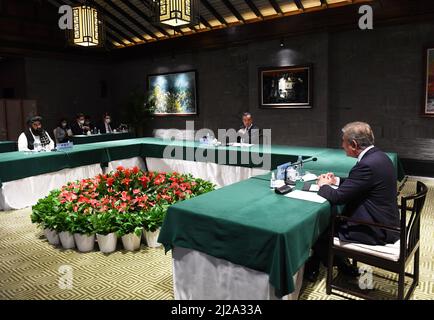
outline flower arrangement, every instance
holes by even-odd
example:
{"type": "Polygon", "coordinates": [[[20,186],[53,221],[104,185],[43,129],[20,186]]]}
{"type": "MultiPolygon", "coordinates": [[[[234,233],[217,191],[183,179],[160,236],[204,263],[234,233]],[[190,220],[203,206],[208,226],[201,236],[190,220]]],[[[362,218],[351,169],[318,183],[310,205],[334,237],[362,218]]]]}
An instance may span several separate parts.
{"type": "Polygon", "coordinates": [[[31,220],[44,228],[59,232],[66,231],[73,233],[90,235],[95,234],[107,235],[114,232],[120,237],[124,235],[133,233],[139,236],[143,229],[153,232],[161,226],[169,206],[177,202],[214,190],[215,186],[210,182],[184,174],[174,173],[143,172],[138,167],[130,168],[124,168],[120,166],[117,170],[106,174],[101,174],[93,178],[85,179],[68,183],[59,190],[51,191],[48,196],[40,200],[32,208],[31,220]]]}

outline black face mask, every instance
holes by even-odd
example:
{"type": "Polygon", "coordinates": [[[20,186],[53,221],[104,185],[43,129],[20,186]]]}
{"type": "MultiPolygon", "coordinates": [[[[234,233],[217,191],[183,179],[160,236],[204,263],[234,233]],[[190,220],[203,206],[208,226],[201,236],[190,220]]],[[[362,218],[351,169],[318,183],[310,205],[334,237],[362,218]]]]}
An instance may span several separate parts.
{"type": "Polygon", "coordinates": [[[38,135],[42,134],[43,130],[42,128],[36,128],[38,129],[31,128],[32,133],[36,136],[40,136],[38,135]]]}

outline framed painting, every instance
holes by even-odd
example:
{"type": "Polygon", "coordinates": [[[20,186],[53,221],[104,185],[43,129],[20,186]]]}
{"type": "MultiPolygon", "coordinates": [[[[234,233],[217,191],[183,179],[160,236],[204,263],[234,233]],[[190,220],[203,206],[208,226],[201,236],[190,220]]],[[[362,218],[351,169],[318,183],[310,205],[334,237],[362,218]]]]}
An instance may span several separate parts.
{"type": "Polygon", "coordinates": [[[148,93],[149,101],[152,101],[152,108],[154,116],[189,116],[198,114],[197,102],[196,81],[197,75],[195,70],[181,72],[149,75],[148,78],[148,93]]]}
{"type": "Polygon", "coordinates": [[[265,108],[312,108],[312,65],[305,65],[303,66],[296,66],[263,68],[259,69],[259,89],[260,107],[265,108]]]}
{"type": "Polygon", "coordinates": [[[424,85],[425,83],[424,90],[424,96],[422,108],[422,116],[429,117],[434,117],[434,48],[427,48],[425,54],[425,63],[426,69],[425,67],[424,85]]]}

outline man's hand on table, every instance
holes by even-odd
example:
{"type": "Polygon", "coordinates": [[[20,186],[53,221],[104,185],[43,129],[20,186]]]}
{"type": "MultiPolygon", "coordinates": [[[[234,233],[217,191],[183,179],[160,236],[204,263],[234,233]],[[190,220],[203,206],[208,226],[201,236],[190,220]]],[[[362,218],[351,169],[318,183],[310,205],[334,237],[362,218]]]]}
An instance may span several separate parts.
{"type": "Polygon", "coordinates": [[[323,174],[319,176],[317,183],[319,187],[322,187],[324,185],[338,185],[339,183],[339,179],[333,174],[335,173],[328,172],[330,173],[323,174]]]}

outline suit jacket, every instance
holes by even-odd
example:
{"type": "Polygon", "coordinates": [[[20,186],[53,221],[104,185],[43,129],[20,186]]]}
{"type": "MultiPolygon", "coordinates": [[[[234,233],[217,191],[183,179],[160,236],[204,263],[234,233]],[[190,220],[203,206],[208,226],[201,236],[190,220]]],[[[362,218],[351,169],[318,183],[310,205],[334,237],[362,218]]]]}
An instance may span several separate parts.
{"type": "MultiPolygon", "coordinates": [[[[106,129],[105,122],[100,122],[98,126],[98,128],[102,134],[108,133],[106,129]]],[[[111,132],[113,132],[113,130],[117,127],[114,127],[113,123],[111,123],[109,124],[112,130],[111,132]]]]}
{"type": "MultiPolygon", "coordinates": [[[[249,142],[245,141],[246,143],[259,144],[262,142],[262,133],[260,129],[256,125],[252,124],[252,126],[247,130],[246,135],[248,136],[249,142]]],[[[240,142],[242,138],[238,137],[237,137],[237,142],[240,142]]],[[[239,130],[244,129],[245,129],[244,125],[243,127],[242,125],[239,130]]]]}
{"type": "Polygon", "coordinates": [[[77,122],[75,122],[71,124],[71,130],[74,136],[75,135],[85,135],[87,132],[87,130],[82,129],[77,122]]]}
{"type": "MultiPolygon", "coordinates": [[[[392,162],[386,154],[376,147],[372,147],[350,171],[348,178],[341,180],[340,185],[338,189],[334,189],[327,185],[321,187],[318,194],[337,205],[345,204],[344,214],[358,220],[383,224],[398,227],[400,222],[399,212],[397,202],[397,174],[392,162]]],[[[352,223],[344,222],[337,227],[339,239],[373,245],[383,245],[387,243],[395,243],[399,238],[399,233],[388,231],[373,227],[359,225],[352,223]]]]}

